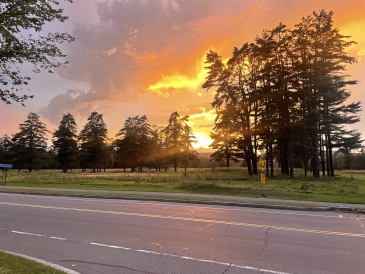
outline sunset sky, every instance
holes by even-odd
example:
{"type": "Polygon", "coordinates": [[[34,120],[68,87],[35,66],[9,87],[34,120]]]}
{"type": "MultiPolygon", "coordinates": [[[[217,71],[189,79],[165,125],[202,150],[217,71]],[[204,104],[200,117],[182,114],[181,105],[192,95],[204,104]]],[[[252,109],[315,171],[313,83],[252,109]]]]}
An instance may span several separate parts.
{"type": "MultiPolygon", "coordinates": [[[[30,64],[19,67],[32,76],[29,94],[34,94],[35,98],[26,102],[26,108],[14,103],[10,105],[0,104],[0,135],[17,133],[19,123],[23,122],[30,111],[38,113],[51,131],[57,128],[63,113],[69,112],[75,116],[79,132],[83,127],[89,114],[94,111],[104,114],[104,120],[108,127],[110,137],[114,137],[123,125],[126,118],[145,114],[151,124],[166,125],[170,114],[176,110],[181,115],[189,115],[194,132],[199,142],[198,146],[206,147],[210,144],[209,133],[213,125],[215,116],[210,106],[213,95],[200,88],[206,76],[204,65],[205,54],[211,49],[216,51],[225,59],[229,58],[234,47],[240,47],[246,42],[253,42],[256,35],[260,35],[262,30],[275,28],[280,21],[290,27],[299,22],[301,18],[319,10],[334,11],[334,24],[344,35],[351,35],[356,44],[349,49],[349,54],[357,57],[358,62],[348,67],[348,73],[352,79],[360,80],[359,84],[351,87],[352,95],[350,101],[363,101],[365,83],[365,0],[341,1],[325,0],[165,0],[74,0],[73,4],[62,1],[61,5],[69,19],[66,23],[53,23],[46,26],[46,31],[70,32],[76,39],[74,43],[61,46],[67,56],[66,60],[70,62],[67,67],[57,69],[55,74],[32,74],[30,64]]],[[[365,118],[354,127],[360,129],[365,137],[365,118]]]]}

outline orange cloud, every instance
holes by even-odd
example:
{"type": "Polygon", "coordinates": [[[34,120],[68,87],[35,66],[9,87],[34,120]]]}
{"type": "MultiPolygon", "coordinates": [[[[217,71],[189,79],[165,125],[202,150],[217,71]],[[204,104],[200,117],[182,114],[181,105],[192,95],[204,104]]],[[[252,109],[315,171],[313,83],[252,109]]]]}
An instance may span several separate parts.
{"type": "MultiPolygon", "coordinates": [[[[75,95],[69,94],[69,88],[60,87],[59,94],[53,94],[45,113],[52,122],[60,120],[63,111],[68,111],[79,116],[79,120],[93,110],[103,111],[110,132],[116,132],[129,116],[147,115],[151,124],[166,125],[169,114],[176,110],[181,115],[188,114],[194,131],[199,137],[199,145],[208,143],[210,129],[214,126],[215,115],[209,104],[213,97],[211,93],[201,89],[207,75],[204,62],[206,52],[210,49],[217,51],[225,60],[231,56],[233,47],[240,47],[246,42],[253,42],[256,35],[260,35],[261,30],[275,28],[280,21],[290,28],[315,10],[325,9],[334,11],[334,25],[339,28],[344,35],[353,35],[352,39],[359,43],[350,49],[350,54],[360,58],[365,56],[365,37],[362,32],[365,27],[365,0],[353,0],[351,6],[340,1],[326,0],[309,0],[305,1],[285,0],[232,0],[228,1],[214,0],[185,1],[181,0],[106,1],[102,0],[77,0],[74,5],[80,6],[85,5],[90,9],[89,2],[99,2],[93,14],[92,22],[74,24],[72,33],[76,38],[76,42],[67,47],[67,60],[71,62],[65,69],[59,70],[59,75],[72,82],[85,84],[88,88],[75,95]]],[[[365,73],[360,62],[349,69],[351,73],[355,72],[356,79],[363,80],[365,73]]],[[[355,95],[359,96],[362,89],[360,83],[355,95]]],[[[70,11],[74,18],[80,18],[75,11],[70,11]]]]}
{"type": "MultiPolygon", "coordinates": [[[[207,71],[204,67],[205,53],[196,64],[195,72],[196,71],[195,75],[184,75],[179,72],[175,72],[170,75],[162,75],[159,81],[148,86],[148,90],[160,96],[165,97],[170,97],[170,90],[178,90],[185,89],[193,91],[201,88],[202,83],[204,82],[207,76],[207,71]]],[[[198,91],[197,95],[202,98],[202,93],[198,91]]]]}
{"type": "Polygon", "coordinates": [[[118,49],[119,48],[114,47],[116,48],[113,48],[106,52],[108,56],[110,56],[116,53],[118,49]]]}

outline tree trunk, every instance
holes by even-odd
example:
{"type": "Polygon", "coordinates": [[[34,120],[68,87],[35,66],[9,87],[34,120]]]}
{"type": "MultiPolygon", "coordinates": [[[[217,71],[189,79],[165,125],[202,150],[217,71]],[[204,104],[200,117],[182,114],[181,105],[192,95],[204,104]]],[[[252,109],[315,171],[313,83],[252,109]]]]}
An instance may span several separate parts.
{"type": "Polygon", "coordinates": [[[267,144],[265,148],[266,152],[265,158],[266,162],[266,176],[269,177],[269,148],[267,144]]]}
{"type": "Polygon", "coordinates": [[[252,176],[253,174],[252,167],[252,163],[250,158],[249,157],[248,152],[246,146],[244,149],[246,164],[247,164],[247,168],[249,176],[252,176]]]}
{"type": "Polygon", "coordinates": [[[257,160],[256,156],[254,153],[253,155],[252,163],[253,167],[253,174],[258,175],[257,160]]]}
{"type": "Polygon", "coordinates": [[[329,154],[328,141],[326,137],[326,133],[325,135],[326,145],[325,144],[326,151],[325,156],[326,154],[326,166],[327,176],[329,177],[331,176],[330,165],[330,159],[329,154]]]}
{"type": "Polygon", "coordinates": [[[284,139],[284,151],[283,155],[284,155],[285,173],[286,175],[290,175],[289,170],[289,148],[288,139],[286,136],[284,139]]]}
{"type": "Polygon", "coordinates": [[[305,177],[307,177],[308,167],[307,151],[306,146],[306,138],[304,138],[303,147],[303,159],[304,169],[304,173],[305,177]]]}
{"type": "Polygon", "coordinates": [[[272,144],[269,145],[270,151],[270,177],[274,177],[274,168],[273,153],[273,148],[272,144]]]}
{"type": "Polygon", "coordinates": [[[283,137],[279,138],[279,144],[280,158],[280,162],[281,174],[286,174],[285,169],[286,169],[285,158],[285,154],[283,138],[281,138],[283,137]]]}
{"type": "Polygon", "coordinates": [[[289,133],[289,156],[288,154],[289,162],[289,175],[292,179],[294,177],[293,162],[293,156],[292,149],[291,136],[290,136],[291,134],[289,133]]]}
{"type": "Polygon", "coordinates": [[[318,143],[318,137],[317,133],[313,133],[311,136],[312,145],[313,153],[312,160],[313,176],[316,178],[320,178],[319,165],[319,160],[318,143]]]}
{"type": "Polygon", "coordinates": [[[320,143],[319,150],[321,163],[322,173],[323,177],[325,177],[325,166],[323,146],[323,143],[322,134],[320,138],[320,143]]]}
{"type": "Polygon", "coordinates": [[[328,159],[330,174],[329,176],[333,177],[335,176],[334,169],[333,156],[332,152],[332,148],[331,137],[329,132],[327,132],[328,151],[328,159]]]}

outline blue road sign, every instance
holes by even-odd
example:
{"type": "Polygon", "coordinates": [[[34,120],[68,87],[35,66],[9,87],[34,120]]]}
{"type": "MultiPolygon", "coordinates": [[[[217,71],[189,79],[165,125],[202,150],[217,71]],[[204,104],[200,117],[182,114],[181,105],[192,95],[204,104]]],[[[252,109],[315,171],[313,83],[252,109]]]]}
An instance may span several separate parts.
{"type": "Polygon", "coordinates": [[[9,169],[13,168],[13,165],[11,164],[0,164],[0,168],[4,168],[9,169]]]}

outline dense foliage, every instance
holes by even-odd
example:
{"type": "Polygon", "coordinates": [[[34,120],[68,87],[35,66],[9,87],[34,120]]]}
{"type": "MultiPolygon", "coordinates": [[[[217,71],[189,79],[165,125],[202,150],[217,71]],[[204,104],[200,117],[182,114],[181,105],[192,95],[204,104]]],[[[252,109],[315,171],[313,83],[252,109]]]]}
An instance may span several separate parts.
{"type": "Polygon", "coordinates": [[[42,167],[47,161],[47,154],[46,150],[47,146],[47,140],[46,135],[48,131],[45,124],[39,120],[40,117],[36,113],[30,112],[25,122],[19,125],[20,131],[14,135],[11,141],[11,147],[12,159],[15,165],[19,168],[28,168],[30,172],[34,169],[38,169],[42,167]]]}
{"type": "Polygon", "coordinates": [[[360,134],[357,130],[347,130],[345,126],[359,121],[358,113],[361,109],[360,102],[346,103],[351,93],[345,88],[358,82],[349,80],[345,73],[346,65],[357,61],[354,57],[348,56],[347,50],[354,42],[334,28],[332,20],[333,13],[322,11],[303,18],[292,30],[281,24],[271,30],[266,30],[255,39],[255,43],[246,43],[240,48],[234,48],[232,57],[225,63],[215,51],[210,51],[206,57],[208,76],[202,88],[216,91],[212,106],[216,109],[217,115],[216,122],[212,137],[214,141],[212,147],[217,149],[213,159],[230,159],[243,158],[250,174],[257,174],[257,154],[266,153],[267,173],[273,176],[274,159],[280,164],[282,174],[293,176],[294,167],[303,167],[306,175],[309,170],[318,178],[322,169],[323,176],[334,176],[333,149],[348,150],[357,148],[361,145],[360,134]]]}
{"type": "Polygon", "coordinates": [[[107,133],[108,133],[106,125],[103,119],[103,115],[96,112],[92,112],[88,118],[88,121],[80,133],[78,137],[81,143],[80,149],[80,153],[81,167],[85,170],[88,165],[91,165],[94,173],[96,169],[100,170],[102,165],[105,160],[106,156],[106,145],[107,133]]]}
{"type": "MultiPolygon", "coordinates": [[[[75,39],[67,33],[46,33],[42,32],[44,26],[47,22],[58,21],[63,22],[69,18],[63,15],[63,10],[58,8],[59,2],[55,0],[43,0],[39,1],[19,0],[9,0],[0,2],[0,99],[7,104],[11,104],[12,101],[18,102],[24,105],[24,101],[34,96],[24,95],[18,93],[26,86],[31,79],[29,76],[23,75],[18,67],[19,64],[27,63],[33,65],[33,72],[39,73],[42,70],[52,73],[52,69],[62,66],[67,63],[60,60],[65,56],[57,45],[66,42],[70,42],[75,39]]],[[[64,1],[72,2],[71,0],[64,1]]]]}
{"type": "Polygon", "coordinates": [[[59,162],[62,168],[62,172],[67,172],[68,168],[76,166],[78,150],[77,137],[77,126],[74,118],[72,114],[68,113],[64,114],[58,129],[53,133],[53,148],[56,154],[57,161],[59,162]]]}
{"type": "Polygon", "coordinates": [[[47,147],[47,135],[48,131],[44,123],[40,122],[38,114],[30,113],[27,120],[19,126],[20,132],[14,134],[12,138],[6,135],[0,138],[0,163],[13,164],[16,169],[28,168],[30,171],[42,168],[61,168],[62,172],[66,172],[71,168],[81,168],[84,172],[89,167],[95,172],[99,172],[103,169],[116,167],[131,168],[131,171],[140,170],[144,167],[153,168],[157,170],[167,169],[169,165],[174,166],[175,172],[178,166],[182,166],[186,169],[189,164],[197,164],[198,155],[192,145],[196,141],[188,122],[188,116],[180,117],[176,111],[170,116],[169,123],[166,127],[151,126],[146,116],[129,117],[125,122],[123,127],[116,136],[115,140],[107,137],[108,131],[102,115],[93,111],[88,118],[87,122],[81,132],[77,135],[77,126],[73,115],[69,113],[63,115],[59,128],[52,133],[52,146],[47,147]]]}

